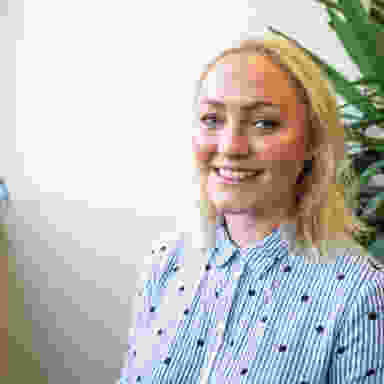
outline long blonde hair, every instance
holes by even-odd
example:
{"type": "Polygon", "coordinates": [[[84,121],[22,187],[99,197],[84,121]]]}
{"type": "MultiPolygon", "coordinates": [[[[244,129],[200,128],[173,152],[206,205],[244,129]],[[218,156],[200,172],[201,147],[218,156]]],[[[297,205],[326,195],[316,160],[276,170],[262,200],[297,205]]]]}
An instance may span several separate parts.
{"type": "MultiPolygon", "coordinates": [[[[300,245],[317,248],[321,256],[320,260],[305,260],[310,263],[327,262],[332,253],[328,249],[341,246],[344,239],[366,251],[353,237],[376,231],[357,217],[353,211],[358,203],[356,196],[360,189],[359,179],[345,150],[345,130],[337,106],[336,93],[319,66],[295,43],[269,32],[260,38],[241,39],[239,45],[225,50],[206,65],[198,81],[194,100],[195,124],[198,124],[198,101],[203,82],[208,74],[220,59],[230,54],[246,52],[264,55],[288,74],[299,95],[308,107],[310,125],[309,130],[311,149],[314,154],[313,158],[298,178],[297,187],[297,207],[296,211],[297,227],[296,239],[300,245]]],[[[204,181],[199,170],[200,166],[195,159],[195,172],[200,181],[200,211],[211,221],[216,220],[216,211],[214,205],[208,198],[204,181]]],[[[367,251],[364,256],[371,261],[375,260],[367,251]]]]}

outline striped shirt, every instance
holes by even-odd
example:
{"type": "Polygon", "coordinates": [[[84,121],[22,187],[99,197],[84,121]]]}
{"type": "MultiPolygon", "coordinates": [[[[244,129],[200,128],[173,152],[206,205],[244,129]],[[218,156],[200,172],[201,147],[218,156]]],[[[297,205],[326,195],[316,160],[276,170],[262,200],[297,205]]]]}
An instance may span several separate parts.
{"type": "Polygon", "coordinates": [[[223,220],[216,227],[215,246],[201,252],[189,243],[186,236],[177,236],[171,240],[161,240],[153,251],[155,256],[148,270],[150,274],[144,274],[134,302],[133,321],[125,361],[118,384],[136,383],[155,384],[222,384],[226,383],[259,384],[384,384],[384,272],[378,270],[361,258],[362,247],[335,247],[335,262],[330,264],[307,264],[302,254],[310,250],[296,247],[294,239],[296,224],[291,222],[282,224],[262,240],[246,248],[239,248],[231,240],[223,220]]]}

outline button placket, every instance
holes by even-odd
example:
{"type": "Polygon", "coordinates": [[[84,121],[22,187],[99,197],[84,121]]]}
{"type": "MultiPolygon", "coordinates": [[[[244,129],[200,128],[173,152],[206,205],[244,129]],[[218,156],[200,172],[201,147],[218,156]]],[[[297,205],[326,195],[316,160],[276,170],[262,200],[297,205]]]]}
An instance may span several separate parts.
{"type": "MultiPolygon", "coordinates": [[[[208,357],[208,366],[202,370],[201,379],[200,384],[207,384],[212,367],[215,365],[216,358],[220,348],[223,345],[224,339],[225,328],[229,314],[229,310],[233,299],[234,292],[237,290],[244,266],[245,265],[239,262],[233,266],[232,273],[234,277],[234,284],[228,284],[220,298],[215,299],[216,306],[215,311],[217,315],[216,318],[216,327],[214,331],[214,335],[215,341],[211,344],[213,349],[207,351],[208,357]]],[[[207,310],[210,309],[208,305],[207,310]]]]}

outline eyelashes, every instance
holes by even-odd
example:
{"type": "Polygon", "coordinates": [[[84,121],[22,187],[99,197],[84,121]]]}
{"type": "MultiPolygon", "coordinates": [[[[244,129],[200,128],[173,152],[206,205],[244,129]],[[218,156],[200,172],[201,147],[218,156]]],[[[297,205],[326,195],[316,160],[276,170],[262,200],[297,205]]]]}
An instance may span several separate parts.
{"type": "MultiPolygon", "coordinates": [[[[274,130],[278,127],[280,126],[280,122],[278,120],[274,119],[259,119],[252,122],[251,123],[251,124],[254,128],[262,123],[262,130],[265,131],[265,130],[269,131],[274,130]]],[[[223,120],[222,119],[218,119],[217,120],[216,115],[206,115],[200,119],[203,124],[208,127],[208,129],[212,128],[212,126],[209,122],[213,120],[217,122],[218,121],[223,122],[223,120]]],[[[247,123],[247,120],[243,121],[247,123]]]]}

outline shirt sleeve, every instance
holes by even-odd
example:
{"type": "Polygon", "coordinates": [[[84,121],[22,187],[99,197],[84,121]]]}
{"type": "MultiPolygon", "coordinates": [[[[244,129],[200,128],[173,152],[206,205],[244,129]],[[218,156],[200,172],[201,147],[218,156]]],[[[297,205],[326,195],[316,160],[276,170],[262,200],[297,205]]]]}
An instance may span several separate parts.
{"type": "Polygon", "coordinates": [[[349,312],[346,316],[343,326],[337,338],[329,372],[329,384],[384,384],[384,273],[379,271],[371,274],[371,278],[365,280],[360,290],[354,298],[349,312]]]}
{"type": "Polygon", "coordinates": [[[131,384],[130,372],[132,372],[133,361],[135,357],[135,350],[136,344],[140,338],[140,334],[146,330],[150,326],[148,316],[150,304],[162,272],[169,256],[169,252],[174,244],[178,239],[180,235],[177,233],[162,233],[159,238],[152,243],[151,250],[142,263],[141,270],[135,289],[135,294],[132,301],[131,314],[129,321],[129,329],[127,350],[123,358],[124,362],[120,374],[120,379],[114,384],[131,384]]]}

